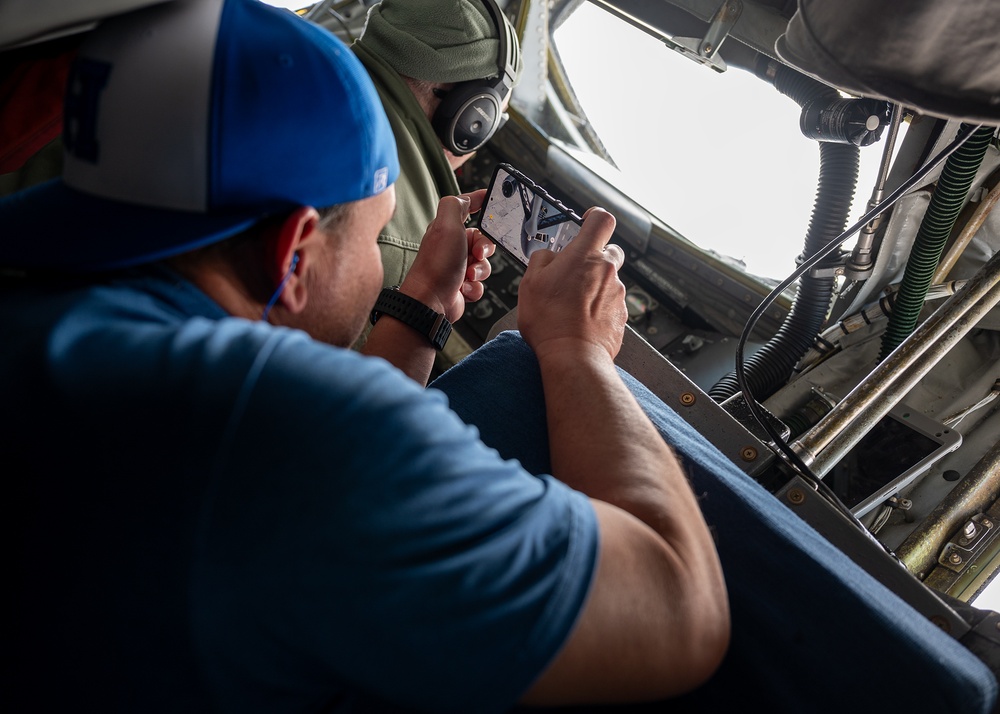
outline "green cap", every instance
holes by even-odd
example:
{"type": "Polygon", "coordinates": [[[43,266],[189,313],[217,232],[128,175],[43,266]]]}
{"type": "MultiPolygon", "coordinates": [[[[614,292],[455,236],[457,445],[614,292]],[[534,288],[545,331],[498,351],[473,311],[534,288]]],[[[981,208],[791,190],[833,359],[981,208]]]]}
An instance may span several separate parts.
{"type": "MultiPolygon", "coordinates": [[[[393,67],[399,74],[430,82],[461,82],[499,76],[500,46],[496,27],[489,12],[480,0],[382,0],[370,9],[364,31],[358,41],[393,67]]],[[[515,44],[513,48],[518,77],[520,73],[520,52],[515,33],[511,32],[515,44]]],[[[502,13],[503,22],[509,23],[502,13]]]]}

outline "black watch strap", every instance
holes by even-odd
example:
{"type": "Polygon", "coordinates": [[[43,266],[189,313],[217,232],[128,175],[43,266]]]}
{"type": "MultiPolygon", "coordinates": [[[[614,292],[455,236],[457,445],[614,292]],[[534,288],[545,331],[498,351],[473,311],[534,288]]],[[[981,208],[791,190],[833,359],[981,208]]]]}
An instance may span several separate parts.
{"type": "Polygon", "coordinates": [[[382,290],[370,316],[370,321],[373,326],[383,314],[393,317],[426,336],[436,350],[442,350],[452,331],[452,325],[444,316],[415,299],[399,292],[399,286],[393,286],[382,290]]]}

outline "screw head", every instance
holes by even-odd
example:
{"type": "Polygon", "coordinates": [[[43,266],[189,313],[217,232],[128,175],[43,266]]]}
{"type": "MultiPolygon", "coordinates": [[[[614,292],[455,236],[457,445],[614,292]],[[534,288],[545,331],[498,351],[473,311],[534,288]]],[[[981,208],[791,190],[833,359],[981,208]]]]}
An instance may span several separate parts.
{"type": "Polygon", "coordinates": [[[799,488],[793,488],[788,491],[787,495],[788,499],[792,504],[799,505],[805,501],[805,495],[799,488]]]}
{"type": "Polygon", "coordinates": [[[680,395],[680,403],[684,406],[691,406],[695,404],[696,400],[696,395],[691,392],[686,392],[680,395]]]}
{"type": "Polygon", "coordinates": [[[958,553],[953,552],[949,555],[948,559],[950,563],[957,565],[962,563],[962,556],[958,553]]]}
{"type": "Polygon", "coordinates": [[[934,615],[929,618],[932,623],[937,626],[946,633],[950,633],[951,627],[947,620],[943,617],[938,615],[934,615]]]}
{"type": "Polygon", "coordinates": [[[753,461],[757,458],[758,454],[757,449],[751,446],[746,446],[741,451],[741,458],[745,461],[749,462],[753,461]]]}

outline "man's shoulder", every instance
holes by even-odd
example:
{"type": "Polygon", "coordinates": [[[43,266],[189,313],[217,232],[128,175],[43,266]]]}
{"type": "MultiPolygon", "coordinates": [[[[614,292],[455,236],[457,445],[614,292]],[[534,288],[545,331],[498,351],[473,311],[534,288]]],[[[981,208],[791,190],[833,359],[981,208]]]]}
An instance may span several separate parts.
{"type": "Polygon", "coordinates": [[[139,390],[154,392],[181,388],[206,392],[201,396],[227,398],[240,391],[253,390],[258,383],[281,383],[288,393],[349,392],[370,382],[395,386],[404,377],[384,361],[364,358],[353,351],[318,342],[302,331],[226,315],[216,304],[189,285],[155,282],[106,286],[86,290],[51,307],[39,304],[36,311],[44,324],[35,328],[46,333],[44,343],[59,346],[45,355],[53,374],[68,373],[100,383],[132,383],[139,390]]]}

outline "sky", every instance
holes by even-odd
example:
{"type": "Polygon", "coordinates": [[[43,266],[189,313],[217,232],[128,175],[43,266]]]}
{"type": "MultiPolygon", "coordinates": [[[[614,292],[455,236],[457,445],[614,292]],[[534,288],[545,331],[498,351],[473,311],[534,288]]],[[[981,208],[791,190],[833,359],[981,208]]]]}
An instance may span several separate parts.
{"type": "MultiPolygon", "coordinates": [[[[556,44],[574,88],[590,120],[628,181],[633,197],[682,234],[702,246],[744,261],[752,273],[781,280],[795,268],[794,257],[800,252],[812,212],[819,169],[819,145],[800,134],[798,105],[749,73],[733,67],[720,74],[670,50],[658,40],[586,2],[556,31],[556,44]]],[[[862,149],[862,170],[852,221],[861,216],[870,194],[882,152],[881,143],[862,149]]]]}

